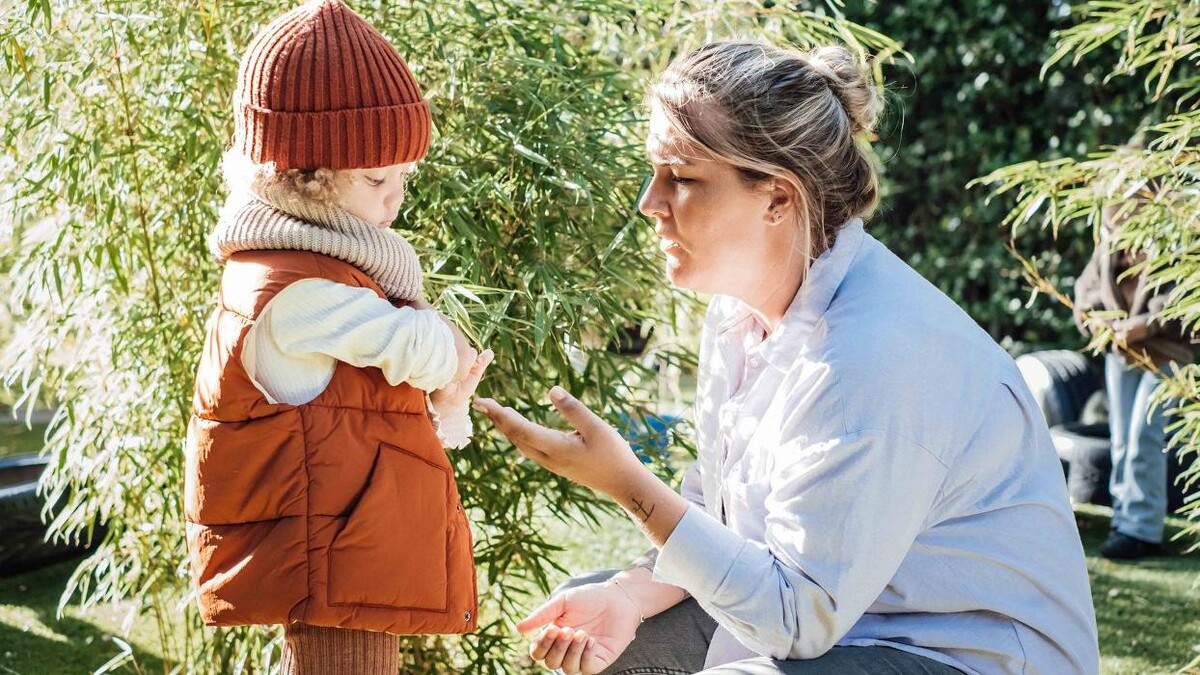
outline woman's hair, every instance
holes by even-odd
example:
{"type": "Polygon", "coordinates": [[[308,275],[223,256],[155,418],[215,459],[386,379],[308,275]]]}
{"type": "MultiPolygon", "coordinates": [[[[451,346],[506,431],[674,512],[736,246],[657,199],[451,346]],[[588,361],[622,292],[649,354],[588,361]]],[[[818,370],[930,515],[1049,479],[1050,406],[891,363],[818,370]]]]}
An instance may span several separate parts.
{"type": "Polygon", "coordinates": [[[796,190],[805,253],[815,257],[831,246],[836,229],[851,218],[869,213],[878,202],[878,179],[867,141],[882,108],[879,95],[863,63],[844,47],[826,46],[803,52],[752,42],[718,42],[704,46],[674,61],[649,91],[650,104],[663,110],[673,128],[691,143],[738,170],[745,182],[757,185],[769,180],[784,180],[796,190]]]}
{"type": "Polygon", "coordinates": [[[235,148],[226,151],[222,159],[222,170],[227,190],[231,192],[249,189],[258,194],[270,193],[278,199],[327,205],[335,205],[338,193],[338,171],[326,168],[277,170],[274,163],[256,163],[235,148]]]}

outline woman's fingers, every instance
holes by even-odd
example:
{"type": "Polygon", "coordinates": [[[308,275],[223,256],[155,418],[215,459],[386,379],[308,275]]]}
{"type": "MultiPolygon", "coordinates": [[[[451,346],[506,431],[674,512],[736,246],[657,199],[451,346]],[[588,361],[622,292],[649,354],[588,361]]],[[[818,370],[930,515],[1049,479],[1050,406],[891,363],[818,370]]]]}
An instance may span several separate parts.
{"type": "Polygon", "coordinates": [[[550,390],[549,395],[551,401],[562,417],[586,438],[590,437],[589,434],[606,431],[611,427],[580,401],[567,392],[562,387],[556,386],[550,390]]]}
{"type": "MultiPolygon", "coordinates": [[[[572,439],[571,435],[544,427],[528,420],[511,408],[503,407],[490,398],[476,398],[473,405],[476,409],[487,415],[497,429],[523,452],[535,451],[541,455],[550,454],[569,445],[572,439]]],[[[540,456],[532,456],[536,460],[540,456]]]]}
{"type": "Polygon", "coordinates": [[[594,648],[595,640],[589,637],[585,631],[554,625],[550,625],[530,646],[529,654],[532,659],[548,669],[560,669],[567,675],[579,675],[582,671],[584,659],[590,649],[594,648]]]}
{"type": "Polygon", "coordinates": [[[543,658],[543,662],[547,668],[555,669],[560,667],[569,648],[572,644],[576,633],[572,628],[565,627],[558,629],[556,638],[543,658]]]}
{"type": "Polygon", "coordinates": [[[585,649],[591,640],[585,632],[581,630],[577,630],[562,659],[561,665],[559,666],[566,675],[576,675],[581,672],[581,663],[583,654],[585,649]]]}
{"type": "Polygon", "coordinates": [[[530,613],[527,617],[516,624],[517,630],[523,634],[527,634],[554,621],[564,614],[564,601],[562,595],[556,595],[530,613]]]}
{"type": "Polygon", "coordinates": [[[539,662],[543,661],[556,641],[559,635],[557,626],[549,626],[531,643],[529,652],[532,659],[539,662]]]}

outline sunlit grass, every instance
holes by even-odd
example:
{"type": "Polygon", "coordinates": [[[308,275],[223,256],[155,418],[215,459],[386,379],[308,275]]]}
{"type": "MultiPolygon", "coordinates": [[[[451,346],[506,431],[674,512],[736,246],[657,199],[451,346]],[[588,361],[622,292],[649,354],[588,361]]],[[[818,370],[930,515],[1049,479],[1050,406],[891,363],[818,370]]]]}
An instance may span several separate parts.
{"type": "Polygon", "coordinates": [[[4,419],[0,421],[0,458],[21,454],[39,452],[43,444],[44,425],[35,425],[33,429],[26,428],[24,424],[4,419]]]}
{"type": "MultiPolygon", "coordinates": [[[[1115,563],[1098,558],[1098,548],[1107,532],[1109,512],[1102,507],[1080,506],[1076,512],[1087,555],[1101,642],[1103,675],[1151,675],[1177,673],[1196,656],[1200,638],[1200,553],[1182,554],[1183,542],[1172,544],[1173,555],[1134,563],[1115,563]]],[[[162,672],[162,663],[153,622],[148,616],[134,620],[128,633],[122,626],[130,607],[105,605],[86,613],[70,606],[62,619],[55,616],[58,595],[74,563],[66,562],[35,572],[0,580],[0,674],[38,675],[53,673],[90,672],[123,650],[112,637],[128,641],[137,659],[122,672],[162,672]]],[[[557,585],[571,574],[622,566],[646,549],[647,542],[628,517],[604,517],[596,528],[549,519],[546,524],[548,539],[565,547],[558,560],[567,571],[550,574],[550,582],[557,585]]],[[[513,651],[510,662],[514,671],[531,667],[521,648],[513,651]]],[[[1183,523],[1173,519],[1168,529],[1171,534],[1178,532],[1183,523]]],[[[528,597],[530,607],[542,599],[536,592],[528,597]]]]}
{"type": "Polygon", "coordinates": [[[163,672],[161,655],[156,652],[158,642],[152,620],[146,617],[133,621],[128,630],[123,627],[132,605],[104,605],[87,612],[69,606],[62,617],[55,616],[59,595],[77,561],[69,561],[17,576],[0,579],[0,673],[7,675],[42,675],[92,672],[125,650],[114,639],[125,641],[132,649],[136,660],[116,672],[163,672]]]}

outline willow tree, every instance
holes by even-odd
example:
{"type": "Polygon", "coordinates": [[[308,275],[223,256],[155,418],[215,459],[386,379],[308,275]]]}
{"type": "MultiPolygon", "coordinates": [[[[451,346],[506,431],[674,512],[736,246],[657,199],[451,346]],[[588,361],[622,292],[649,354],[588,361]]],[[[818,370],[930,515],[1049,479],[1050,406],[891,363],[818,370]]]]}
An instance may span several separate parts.
{"type": "MultiPolygon", "coordinates": [[[[1118,47],[1108,79],[1140,77],[1146,96],[1159,113],[1144,123],[1135,142],[1129,146],[1101,148],[1084,158],[1014,164],[979,180],[993,185],[993,194],[1013,193],[1016,201],[1006,220],[1014,233],[1025,226],[1040,226],[1056,233],[1065,228],[1088,228],[1098,240],[1101,212],[1107,205],[1125,220],[1113,246],[1121,250],[1147,250],[1147,258],[1133,273],[1145,270],[1152,288],[1165,284],[1173,285],[1163,319],[1180,321],[1195,338],[1200,327],[1200,71],[1200,3],[1195,0],[1137,0],[1117,3],[1097,0],[1080,5],[1076,25],[1057,34],[1058,48],[1045,65],[1044,73],[1070,58],[1072,63],[1105,45],[1118,47]]],[[[1180,477],[1193,494],[1200,486],[1200,364],[1191,363],[1163,381],[1155,398],[1169,413],[1172,448],[1188,466],[1180,477]]],[[[1070,308],[1069,295],[1044,279],[1037,265],[1022,256],[1026,274],[1036,294],[1042,293],[1070,308]]],[[[1191,498],[1181,510],[1190,520],[1189,535],[1200,535],[1200,499],[1191,498]]],[[[1098,352],[1109,347],[1115,338],[1111,331],[1101,331],[1089,345],[1098,352]]]]}
{"type": "MultiPolygon", "coordinates": [[[[144,0],[88,0],[71,4],[33,0],[0,16],[0,140],[8,156],[0,166],[6,232],[17,327],[2,359],[7,382],[28,406],[51,401],[57,410],[46,448],[52,466],[43,486],[54,504],[53,527],[62,537],[85,537],[104,524],[98,550],[77,567],[62,600],[86,605],[135,598],[135,611],[156,618],[166,661],[188,672],[244,672],[268,666],[278,653],[278,635],[268,628],[202,629],[187,594],[182,505],[181,446],[204,323],[213,303],[220,268],[208,256],[204,242],[223,197],[217,165],[232,133],[230,105],[238,57],[256,29],[289,6],[279,0],[181,3],[144,0]]],[[[678,297],[664,290],[651,232],[633,206],[643,176],[644,86],[672,55],[714,37],[763,35],[799,45],[839,41],[876,55],[895,52],[887,39],[838,18],[833,4],[814,13],[747,2],[447,0],[414,0],[399,6],[380,0],[352,3],[400,48],[429,97],[437,131],[401,217],[403,231],[422,251],[432,299],[476,340],[499,354],[481,390],[540,420],[547,415],[541,397],[551,384],[563,383],[613,420],[638,413],[648,394],[627,384],[643,365],[608,348],[627,326],[670,322],[678,297]]],[[[463,638],[406,640],[403,647],[408,670],[509,672],[511,620],[547,582],[556,549],[539,528],[544,516],[589,521],[609,506],[592,494],[525,463],[493,437],[482,436],[454,458],[475,529],[481,589],[481,630],[463,638]]],[[[664,359],[687,360],[686,351],[665,349],[664,359]]]]}

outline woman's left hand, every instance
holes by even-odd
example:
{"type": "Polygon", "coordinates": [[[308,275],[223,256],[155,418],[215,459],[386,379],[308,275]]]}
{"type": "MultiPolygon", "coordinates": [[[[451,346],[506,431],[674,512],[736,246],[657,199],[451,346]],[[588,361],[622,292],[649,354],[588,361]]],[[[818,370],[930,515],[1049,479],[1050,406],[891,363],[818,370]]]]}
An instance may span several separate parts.
{"type": "Polygon", "coordinates": [[[645,469],[620,434],[579,401],[557,385],[549,391],[551,401],[564,419],[574,427],[574,433],[554,430],[529,421],[510,407],[504,407],[490,398],[475,399],[474,407],[488,416],[497,429],[511,441],[525,457],[531,459],[549,471],[597,491],[611,495],[645,469]]]}

